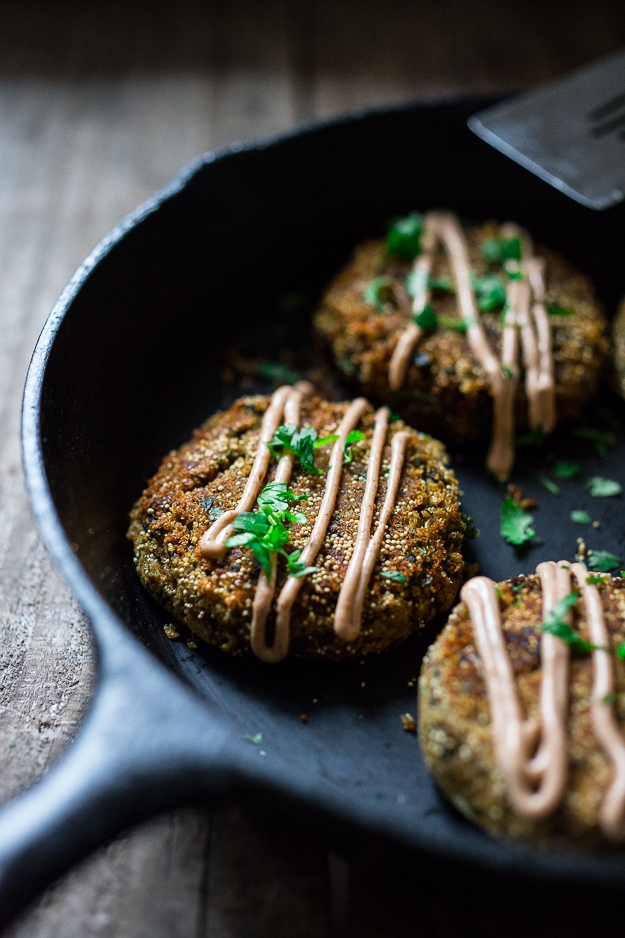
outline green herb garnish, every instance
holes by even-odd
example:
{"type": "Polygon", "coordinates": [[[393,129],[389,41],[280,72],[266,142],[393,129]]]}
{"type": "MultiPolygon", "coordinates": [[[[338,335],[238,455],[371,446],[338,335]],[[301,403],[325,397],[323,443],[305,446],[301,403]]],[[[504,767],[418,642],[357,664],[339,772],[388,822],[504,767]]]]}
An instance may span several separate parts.
{"type": "Polygon", "coordinates": [[[621,659],[625,659],[625,643],[622,643],[617,646],[616,651],[617,657],[621,659]]]}
{"type": "Polygon", "coordinates": [[[266,360],[260,360],[253,366],[253,371],[256,376],[262,378],[282,384],[294,384],[299,378],[298,373],[291,370],[280,363],[273,362],[266,360]]]}
{"type": "Polygon", "coordinates": [[[389,307],[397,305],[394,290],[394,282],[392,278],[388,276],[380,276],[371,280],[367,285],[363,293],[364,300],[379,312],[385,312],[389,307]]]}
{"type": "Polygon", "coordinates": [[[517,235],[509,238],[495,237],[485,239],[482,243],[481,248],[481,252],[484,259],[488,262],[494,264],[502,264],[507,260],[513,260],[520,261],[522,256],[521,249],[521,239],[517,235]]]}
{"type": "Polygon", "coordinates": [[[542,444],[544,437],[543,431],[541,427],[537,427],[528,433],[515,438],[514,443],[515,447],[521,447],[531,445],[538,445],[542,444]]]}
{"type": "Polygon", "coordinates": [[[407,583],[408,579],[405,575],[400,572],[395,570],[389,571],[382,571],[380,575],[385,578],[399,583],[407,583]]]}
{"type": "Polygon", "coordinates": [[[535,541],[536,535],[533,526],[533,516],[528,512],[514,498],[510,497],[503,501],[501,509],[501,534],[507,542],[515,546],[520,546],[535,541]]]}
{"type": "Polygon", "coordinates": [[[481,278],[472,274],[472,285],[476,294],[477,306],[480,311],[489,311],[495,309],[504,305],[506,300],[506,293],[505,286],[500,276],[496,274],[487,274],[481,278]]]}
{"type": "Polygon", "coordinates": [[[567,317],[574,314],[574,310],[570,308],[563,307],[556,303],[547,303],[546,306],[546,310],[549,316],[556,317],[567,317]]]}
{"type": "Polygon", "coordinates": [[[608,551],[600,550],[592,550],[588,555],[588,566],[590,570],[607,573],[621,565],[622,559],[608,551]]]}
{"type": "Polygon", "coordinates": [[[226,540],[226,548],[246,546],[250,549],[267,576],[271,575],[273,556],[279,554],[289,557],[284,549],[289,540],[290,534],[284,522],[303,524],[307,521],[306,516],[300,512],[292,513],[289,509],[289,502],[299,501],[307,496],[297,496],[282,482],[268,483],[258,497],[259,512],[241,512],[233,521],[233,530],[237,533],[226,540]]]}
{"type": "Polygon", "coordinates": [[[284,514],[288,519],[297,523],[301,524],[306,522],[306,516],[301,513],[297,513],[297,517],[292,516],[289,511],[289,503],[295,501],[308,500],[308,495],[296,495],[289,489],[286,482],[273,482],[267,484],[258,496],[258,507],[266,514],[272,513],[277,515],[284,514]]]}
{"type": "Polygon", "coordinates": [[[420,239],[423,223],[423,215],[415,211],[404,217],[395,220],[388,231],[386,239],[386,253],[412,260],[420,253],[420,239]]]}
{"type": "Polygon", "coordinates": [[[513,380],[515,376],[513,370],[509,366],[501,364],[500,368],[502,373],[508,380],[513,380]]]}
{"type": "Polygon", "coordinates": [[[552,471],[555,476],[560,479],[569,479],[573,478],[579,474],[581,470],[581,466],[578,462],[567,460],[560,460],[555,462],[552,468],[552,471]]]}
{"type": "Polygon", "coordinates": [[[307,566],[302,562],[298,561],[301,554],[301,549],[297,549],[288,555],[287,560],[287,571],[289,576],[298,577],[298,578],[317,571],[320,568],[313,566],[307,566]]]}
{"type": "Polygon", "coordinates": [[[438,316],[439,325],[461,332],[466,332],[470,325],[475,323],[474,318],[465,318],[461,319],[445,316],[438,316]]]}
{"type": "Polygon", "coordinates": [[[443,292],[448,292],[455,293],[455,287],[453,282],[450,278],[445,276],[437,277],[430,276],[428,282],[430,289],[443,292]]]}
{"type": "Polygon", "coordinates": [[[274,456],[281,456],[285,451],[290,452],[298,457],[305,472],[317,475],[322,475],[321,470],[314,465],[314,449],[326,444],[337,437],[326,437],[319,441],[317,432],[314,428],[309,426],[298,429],[295,424],[289,423],[278,427],[271,441],[266,444],[274,456]]]}
{"type": "Polygon", "coordinates": [[[621,494],[622,490],[622,486],[617,481],[597,476],[593,476],[588,480],[587,485],[591,497],[613,497],[621,494]]]}
{"type": "Polygon", "coordinates": [[[538,479],[541,484],[547,490],[552,494],[556,496],[560,496],[560,489],[547,475],[543,473],[538,473],[538,479]]]}
{"type": "Polygon", "coordinates": [[[578,438],[587,440],[592,442],[596,451],[599,456],[605,456],[610,447],[613,446],[616,441],[615,435],[608,431],[604,431],[592,428],[578,428],[573,431],[573,435],[578,438]]]}
{"type": "Polygon", "coordinates": [[[432,330],[437,328],[438,324],[438,318],[436,313],[430,305],[426,305],[419,313],[414,315],[413,318],[414,322],[421,328],[425,330],[432,330]]]}
{"type": "Polygon", "coordinates": [[[262,745],[263,737],[262,731],[253,735],[244,735],[243,739],[252,743],[255,745],[262,745]]]}
{"type": "Polygon", "coordinates": [[[586,584],[595,585],[599,585],[605,583],[604,577],[600,576],[587,576],[586,579],[586,584]]]}
{"type": "Polygon", "coordinates": [[[553,635],[559,638],[567,644],[580,651],[589,652],[595,650],[597,646],[583,639],[575,629],[565,621],[565,617],[571,608],[575,606],[579,595],[579,590],[575,590],[556,603],[540,626],[539,630],[553,635]]]}
{"type": "Polygon", "coordinates": [[[590,517],[588,513],[582,510],[573,510],[570,515],[571,520],[575,523],[584,525],[590,523],[590,517]]]}
{"type": "Polygon", "coordinates": [[[360,442],[366,438],[366,434],[359,430],[353,430],[348,433],[346,438],[343,450],[343,464],[348,464],[352,462],[354,457],[352,448],[356,443],[360,442]]]}
{"type": "Polygon", "coordinates": [[[476,528],[473,517],[463,513],[462,515],[466,528],[465,526],[464,540],[470,540],[475,539],[480,537],[480,531],[476,528]]]}

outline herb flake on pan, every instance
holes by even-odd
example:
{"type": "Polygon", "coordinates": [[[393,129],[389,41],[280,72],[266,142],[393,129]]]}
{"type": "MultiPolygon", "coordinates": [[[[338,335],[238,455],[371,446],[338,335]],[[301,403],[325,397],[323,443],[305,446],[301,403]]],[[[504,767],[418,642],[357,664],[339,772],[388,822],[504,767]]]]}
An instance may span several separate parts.
{"type": "Polygon", "coordinates": [[[573,432],[573,436],[579,439],[583,439],[592,442],[595,450],[599,456],[603,457],[616,442],[615,436],[612,432],[591,428],[583,428],[576,428],[573,432]]]}
{"type": "Polygon", "coordinates": [[[581,469],[580,463],[570,460],[558,460],[553,464],[552,471],[553,475],[560,479],[572,479],[580,473],[581,469]]]}
{"type": "Polygon", "coordinates": [[[394,280],[389,276],[380,276],[371,280],[367,285],[363,293],[364,300],[379,312],[384,312],[396,305],[396,300],[394,290],[394,280]]]}
{"type": "Polygon", "coordinates": [[[255,745],[261,745],[263,740],[263,735],[261,731],[257,733],[252,735],[249,734],[244,736],[243,739],[255,745]]]}
{"type": "Polygon", "coordinates": [[[501,511],[501,534],[507,542],[515,546],[520,546],[530,543],[537,538],[533,526],[533,516],[521,506],[520,502],[509,496],[502,502],[501,511]]]}
{"type": "Polygon", "coordinates": [[[548,491],[552,494],[556,496],[560,496],[560,489],[547,475],[543,473],[539,473],[537,477],[541,485],[548,491]]]}
{"type": "Polygon", "coordinates": [[[521,247],[521,240],[519,236],[507,237],[493,237],[485,239],[482,243],[481,248],[481,252],[484,259],[488,262],[494,264],[502,264],[508,260],[520,261],[522,256],[521,247]]]}
{"type": "Polygon", "coordinates": [[[590,518],[589,514],[585,511],[581,510],[573,510],[570,515],[572,521],[577,524],[585,525],[590,523],[590,518]]]}
{"type": "Polygon", "coordinates": [[[380,575],[385,578],[396,582],[404,584],[408,582],[408,578],[403,574],[395,569],[390,571],[382,571],[380,575]]]}
{"type": "Polygon", "coordinates": [[[503,306],[506,301],[506,291],[504,283],[500,276],[496,274],[487,274],[482,277],[472,275],[472,285],[476,295],[478,309],[485,312],[490,311],[503,306]]]}
{"type": "Polygon", "coordinates": [[[594,476],[588,479],[587,486],[591,497],[612,497],[622,494],[622,486],[617,481],[604,478],[600,476],[594,476]]]}
{"type": "Polygon", "coordinates": [[[413,260],[420,252],[420,240],[423,223],[423,215],[415,211],[405,216],[394,220],[386,236],[386,253],[392,255],[413,260]]]}
{"type": "Polygon", "coordinates": [[[253,365],[253,371],[256,376],[268,380],[281,384],[295,384],[299,379],[298,373],[288,368],[283,364],[266,360],[260,360],[253,365]]]}
{"type": "Polygon", "coordinates": [[[562,306],[556,303],[547,303],[546,308],[547,314],[552,317],[566,317],[570,316],[574,314],[574,310],[570,308],[562,306]]]}
{"type": "Polygon", "coordinates": [[[436,313],[432,307],[428,304],[418,313],[413,316],[414,323],[424,330],[432,330],[437,328],[438,324],[438,318],[436,313]]]}
{"type": "Polygon", "coordinates": [[[608,551],[602,550],[593,550],[588,553],[587,561],[589,569],[593,571],[608,573],[621,565],[622,559],[608,551]]]}
{"type": "Polygon", "coordinates": [[[580,651],[587,652],[594,651],[597,646],[583,639],[575,629],[565,621],[565,617],[571,608],[575,606],[579,596],[579,590],[574,590],[558,602],[554,606],[540,626],[539,630],[553,635],[559,638],[567,644],[580,651]]]}

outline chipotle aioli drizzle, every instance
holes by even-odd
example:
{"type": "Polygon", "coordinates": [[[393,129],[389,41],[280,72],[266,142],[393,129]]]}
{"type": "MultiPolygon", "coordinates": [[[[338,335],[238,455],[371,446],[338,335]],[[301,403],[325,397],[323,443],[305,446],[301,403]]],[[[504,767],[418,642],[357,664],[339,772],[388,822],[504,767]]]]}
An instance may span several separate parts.
{"type": "MultiPolygon", "coordinates": [[[[360,629],[365,594],[383,539],[387,523],[394,508],[402,472],[409,433],[400,430],[393,436],[387,490],[375,532],[371,536],[371,526],[389,420],[389,409],[384,407],[376,412],[365,493],[354,550],[346,575],[339,591],[334,626],[337,636],[346,641],[354,640],[360,629]]],[[[271,458],[268,444],[283,420],[298,425],[302,389],[281,386],[274,394],[262,420],[258,450],[242,496],[236,507],[220,516],[203,535],[199,546],[204,557],[219,558],[225,549],[225,543],[232,531],[232,524],[239,512],[251,510],[261,490],[271,458]]],[[[269,577],[261,570],[254,598],[250,641],[253,653],[265,662],[274,663],[283,659],[288,652],[292,609],[302,584],[302,577],[288,576],[278,596],[273,644],[268,646],[266,638],[266,625],[276,587],[277,563],[274,555],[269,577]]],[[[312,565],[324,541],[338,495],[342,473],[344,447],[349,433],[355,429],[369,405],[365,398],[357,398],[350,404],[337,430],[337,438],[332,449],[322,502],[309,539],[300,554],[299,561],[307,566],[312,565]]],[[[275,481],[289,483],[292,474],[294,454],[284,454],[277,465],[275,481]]]]}
{"type": "MultiPolygon", "coordinates": [[[[492,720],[494,748],[497,762],[505,778],[508,798],[518,814],[535,819],[544,817],[553,811],[561,801],[568,773],[567,732],[569,649],[566,643],[550,633],[542,633],[540,639],[542,674],[540,690],[540,717],[534,721],[524,718],[502,627],[499,602],[493,581],[485,577],[477,577],[465,583],[460,595],[468,608],[483,666],[492,720]]],[[[590,638],[595,648],[592,653],[593,677],[591,716],[595,734],[614,766],[614,777],[599,811],[599,824],[606,837],[613,841],[625,841],[625,742],[614,713],[611,694],[614,686],[613,663],[609,648],[609,638],[599,592],[593,584],[587,582],[588,572],[582,565],[563,561],[540,563],[537,568],[542,590],[544,619],[556,603],[572,592],[571,573],[575,576],[582,594],[590,638]]]]}
{"type": "MultiPolygon", "coordinates": [[[[492,440],[487,458],[487,467],[501,479],[507,478],[514,462],[514,403],[519,374],[519,331],[526,372],[526,389],[531,429],[541,428],[544,434],[550,433],[555,425],[554,383],[550,325],[544,304],[544,261],[533,256],[530,240],[515,225],[507,224],[500,228],[505,237],[521,236],[523,248],[522,261],[518,271],[520,279],[509,280],[506,291],[506,316],[503,330],[501,360],[495,356],[480,321],[471,280],[468,245],[460,223],[452,213],[435,211],[425,214],[422,237],[422,251],[414,263],[414,270],[423,276],[423,287],[414,298],[413,314],[419,314],[429,302],[430,293],[426,280],[432,269],[437,245],[442,244],[449,257],[457,292],[459,312],[467,327],[467,337],[471,350],[486,373],[494,405],[492,440]]],[[[391,390],[398,390],[405,382],[411,353],[422,337],[423,331],[411,320],[400,335],[389,364],[389,386],[391,390]]]]}

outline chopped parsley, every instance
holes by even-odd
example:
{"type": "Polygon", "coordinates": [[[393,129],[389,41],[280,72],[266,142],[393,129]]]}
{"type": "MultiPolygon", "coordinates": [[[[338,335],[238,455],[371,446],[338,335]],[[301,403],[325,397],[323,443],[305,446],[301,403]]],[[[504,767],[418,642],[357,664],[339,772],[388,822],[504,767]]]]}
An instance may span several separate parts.
{"type": "Polygon", "coordinates": [[[456,330],[460,332],[466,332],[470,325],[475,324],[475,320],[471,317],[460,319],[452,317],[443,316],[439,316],[439,325],[456,330]]]}
{"type": "Polygon", "coordinates": [[[403,584],[408,582],[408,578],[400,572],[395,570],[389,571],[382,571],[380,575],[385,578],[403,584]]]}
{"type": "Polygon", "coordinates": [[[587,576],[586,579],[586,584],[593,585],[599,585],[604,584],[605,580],[603,576],[587,576]]]}
{"type": "Polygon", "coordinates": [[[515,447],[522,447],[530,445],[538,445],[542,444],[544,437],[543,431],[541,427],[537,427],[528,433],[515,438],[514,443],[515,447]]]}
{"type": "Polygon", "coordinates": [[[297,372],[293,371],[282,364],[265,360],[260,360],[254,364],[253,371],[255,376],[282,384],[293,384],[300,379],[297,372]]]}
{"type": "Polygon", "coordinates": [[[556,317],[567,317],[574,314],[574,310],[570,308],[564,307],[556,303],[547,303],[546,306],[546,310],[549,316],[556,317]]]}
{"type": "Polygon", "coordinates": [[[506,292],[504,283],[500,276],[496,274],[487,274],[482,277],[472,276],[472,285],[476,294],[477,306],[480,311],[489,311],[504,306],[506,299],[506,292]]]}
{"type": "Polygon", "coordinates": [[[419,313],[414,315],[413,318],[414,322],[421,328],[425,330],[432,330],[437,328],[439,320],[436,313],[430,305],[426,305],[419,313]]]}
{"type": "Polygon", "coordinates": [[[364,300],[379,312],[384,312],[396,305],[396,300],[394,290],[394,280],[389,276],[380,276],[371,280],[367,285],[363,293],[364,300]]]}
{"type": "Polygon", "coordinates": [[[291,535],[284,522],[303,524],[307,521],[306,516],[300,512],[292,513],[289,509],[289,502],[302,500],[302,496],[297,496],[289,490],[286,483],[268,483],[258,497],[259,512],[241,512],[233,521],[233,530],[237,533],[226,540],[226,548],[240,547],[244,546],[251,549],[256,559],[268,577],[271,573],[272,562],[275,555],[282,554],[288,560],[289,556],[284,549],[291,535]]]}
{"type": "Polygon", "coordinates": [[[521,239],[517,235],[509,238],[495,237],[485,239],[482,243],[481,248],[481,252],[484,259],[488,262],[494,264],[502,264],[508,260],[513,260],[520,261],[522,256],[521,251],[521,239]]]}
{"type": "Polygon", "coordinates": [[[617,481],[597,476],[593,476],[588,480],[587,485],[591,497],[613,497],[621,494],[622,490],[622,486],[617,481]]]}
{"type": "Polygon", "coordinates": [[[421,213],[415,211],[404,217],[396,219],[391,226],[386,236],[386,250],[387,254],[405,258],[412,260],[420,253],[420,238],[423,225],[423,217],[421,213]]]}
{"type": "Polygon", "coordinates": [[[407,276],[405,284],[407,293],[413,298],[423,294],[429,289],[441,292],[455,292],[455,288],[451,279],[445,276],[435,277],[429,275],[424,271],[413,268],[407,276]]]}
{"type": "Polygon", "coordinates": [[[515,546],[521,546],[532,542],[537,537],[533,528],[533,516],[521,506],[521,504],[512,497],[508,497],[503,501],[501,509],[501,534],[507,542],[515,546]]]}
{"type": "Polygon", "coordinates": [[[622,559],[608,551],[602,550],[594,550],[589,551],[587,560],[589,569],[598,572],[608,573],[622,564],[622,559]]]}
{"type": "Polygon", "coordinates": [[[581,466],[578,462],[570,460],[560,460],[555,462],[552,468],[553,475],[560,479],[569,479],[573,478],[579,474],[581,470],[581,466]]]}
{"type": "Polygon", "coordinates": [[[573,510],[570,515],[571,520],[575,523],[583,525],[590,523],[590,518],[589,514],[585,511],[581,510],[573,510]]]}
{"type": "Polygon", "coordinates": [[[352,462],[354,457],[353,450],[353,446],[357,443],[365,439],[366,435],[365,433],[359,430],[353,430],[348,433],[346,438],[343,450],[343,463],[348,464],[352,462]]]}
{"type": "Polygon", "coordinates": [[[625,659],[625,643],[620,643],[617,647],[616,651],[617,657],[621,659],[625,659]]]}
{"type": "Polygon", "coordinates": [[[470,540],[475,539],[480,537],[480,531],[476,528],[473,517],[463,513],[462,517],[465,523],[465,527],[464,540],[470,540]]]}
{"type": "MultiPolygon", "coordinates": [[[[279,457],[286,451],[294,454],[299,458],[303,469],[310,474],[319,475],[324,473],[314,464],[314,451],[320,448],[335,442],[338,438],[338,433],[319,438],[315,428],[308,426],[298,429],[295,424],[290,423],[281,426],[277,429],[272,439],[267,445],[273,455],[279,457]]],[[[347,464],[352,462],[353,458],[351,447],[356,443],[365,439],[365,434],[358,430],[353,430],[347,436],[344,446],[343,463],[347,464]]]]}
{"type": "Polygon", "coordinates": [[[565,621],[565,617],[571,608],[575,606],[579,595],[579,590],[575,590],[556,603],[540,626],[539,630],[553,635],[559,638],[567,644],[580,651],[589,652],[595,650],[597,646],[583,639],[575,629],[565,621]]]}
{"type": "Polygon", "coordinates": [[[261,731],[253,735],[244,735],[243,739],[252,743],[255,745],[261,745],[263,740],[263,735],[261,731]]]}
{"type": "Polygon", "coordinates": [[[317,571],[320,568],[313,566],[307,566],[302,562],[298,561],[301,554],[301,549],[297,549],[288,555],[287,560],[287,571],[290,576],[298,577],[298,578],[317,571]]]}
{"type": "Polygon", "coordinates": [[[614,445],[616,441],[615,435],[611,432],[592,428],[578,428],[573,431],[573,435],[577,438],[587,440],[593,443],[595,450],[600,457],[605,456],[610,447],[614,445]]]}
{"type": "Polygon", "coordinates": [[[500,367],[502,373],[506,378],[510,380],[514,380],[515,376],[514,372],[511,367],[503,364],[500,367]]]}
{"type": "Polygon", "coordinates": [[[538,473],[538,479],[542,486],[553,495],[558,496],[560,495],[560,489],[547,475],[543,473],[538,473]]]}

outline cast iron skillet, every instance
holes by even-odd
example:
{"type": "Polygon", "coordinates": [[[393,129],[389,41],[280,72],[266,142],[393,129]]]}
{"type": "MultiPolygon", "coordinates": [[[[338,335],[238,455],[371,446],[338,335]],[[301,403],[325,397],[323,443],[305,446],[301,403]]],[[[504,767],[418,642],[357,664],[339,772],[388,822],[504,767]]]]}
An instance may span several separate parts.
{"type": "MultiPolygon", "coordinates": [[[[31,499],[44,540],[90,620],[98,652],[98,682],[92,706],[72,748],[38,786],[0,814],[0,906],[4,920],[85,852],[146,815],[189,799],[236,791],[291,811],[347,844],[372,836],[428,857],[428,863],[456,863],[576,885],[625,882],[625,854],[538,851],[494,841],[464,821],[443,802],[423,765],[416,739],[400,730],[399,714],[416,709],[414,679],[433,630],[366,664],[285,663],[272,667],[168,641],[162,628],[171,618],[145,594],[135,575],[125,531],[129,509],[163,454],[187,438],[192,428],[238,393],[220,381],[225,348],[275,359],[284,347],[302,349],[310,344],[309,313],[277,313],[280,295],[299,290],[313,299],[361,238],[379,233],[389,218],[416,207],[451,206],[468,217],[514,218],[591,274],[608,309],[617,302],[625,245],[624,211],[596,214],[573,203],[479,141],[466,129],[465,120],[484,100],[413,106],[341,120],[279,139],[200,158],[113,231],[80,267],[55,306],[35,350],[25,390],[23,428],[24,459],[31,499]],[[261,746],[243,738],[262,732],[261,746]]],[[[484,572],[496,578],[534,569],[539,559],[572,557],[579,529],[568,521],[570,509],[586,503],[582,481],[569,483],[560,499],[538,490],[531,453],[514,477],[529,491],[542,492],[537,524],[544,543],[520,558],[497,535],[500,492],[482,473],[482,454],[467,454],[458,467],[467,509],[483,532],[475,551],[484,572]]],[[[594,545],[618,552],[625,547],[620,504],[605,500],[591,507],[603,525],[594,545]]],[[[625,482],[620,445],[602,462],[583,451],[584,476],[596,471],[625,482]]]]}

